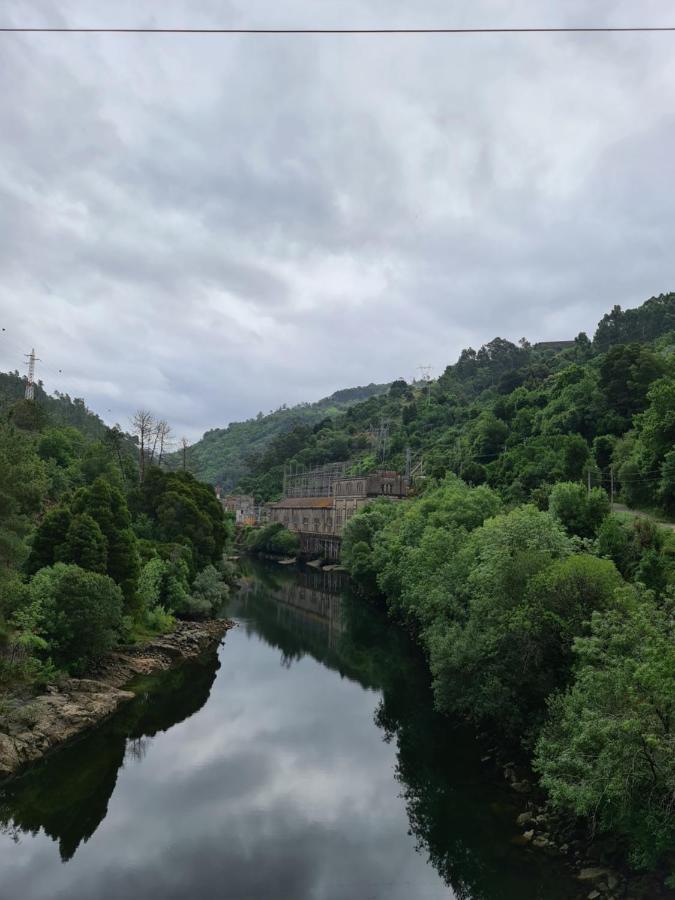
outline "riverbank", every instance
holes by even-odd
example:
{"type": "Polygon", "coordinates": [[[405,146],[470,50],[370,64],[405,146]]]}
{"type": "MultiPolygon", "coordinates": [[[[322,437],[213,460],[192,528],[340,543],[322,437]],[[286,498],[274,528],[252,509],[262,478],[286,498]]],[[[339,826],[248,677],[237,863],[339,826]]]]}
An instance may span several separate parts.
{"type": "Polygon", "coordinates": [[[39,760],[54,749],[94,727],[115,712],[121,705],[135,696],[133,690],[125,689],[134,677],[163,671],[178,663],[194,658],[217,645],[234,623],[223,619],[200,622],[177,622],[173,631],[157,636],[143,645],[122,647],[107,655],[101,664],[85,678],[67,678],[57,684],[49,685],[44,693],[33,697],[13,696],[3,698],[0,716],[0,779],[11,777],[27,766],[39,760]]]}

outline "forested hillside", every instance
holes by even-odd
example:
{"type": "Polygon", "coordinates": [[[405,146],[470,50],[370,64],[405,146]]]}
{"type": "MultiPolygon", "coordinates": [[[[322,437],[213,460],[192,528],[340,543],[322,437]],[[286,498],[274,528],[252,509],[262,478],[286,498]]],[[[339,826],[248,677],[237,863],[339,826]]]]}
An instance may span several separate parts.
{"type": "Polygon", "coordinates": [[[603,317],[592,340],[582,332],[570,347],[560,350],[532,345],[523,340],[517,345],[498,337],[476,351],[470,347],[435,381],[419,386],[396,380],[386,393],[353,405],[345,412],[310,425],[303,422],[273,439],[238,486],[264,500],[273,499],[280,493],[285,463],[311,465],[347,460],[356,471],[382,466],[404,470],[406,448],[410,448],[414,467],[421,462],[424,476],[438,479],[451,471],[471,485],[488,484],[510,503],[532,502],[545,509],[552,485],[563,479],[588,481],[609,490],[613,478],[615,490],[629,505],[654,506],[675,514],[675,416],[674,412],[675,293],[652,298],[638,308],[622,311],[617,307],[603,317]]]}
{"type": "MultiPolygon", "coordinates": [[[[35,387],[36,406],[32,409],[53,425],[76,427],[83,435],[93,439],[100,439],[105,434],[106,426],[100,417],[87,408],[84,400],[56,392],[52,395],[47,394],[41,382],[36,382],[35,387]]],[[[25,407],[13,409],[14,405],[25,396],[26,379],[16,372],[0,373],[0,419],[6,419],[12,409],[15,416],[25,407]]]]}
{"type": "MultiPolygon", "coordinates": [[[[369,397],[383,394],[388,389],[388,385],[371,385],[341,390],[315,403],[304,403],[288,408],[284,406],[268,415],[259,414],[254,418],[241,422],[232,423],[226,428],[217,428],[206,432],[202,438],[188,449],[186,457],[190,471],[197,477],[214,485],[221,484],[225,490],[230,490],[249,470],[251,466],[258,468],[267,446],[276,438],[282,436],[297,426],[312,426],[324,419],[334,417],[351,406],[369,397]]],[[[169,457],[169,465],[182,466],[182,452],[169,457]]]]}

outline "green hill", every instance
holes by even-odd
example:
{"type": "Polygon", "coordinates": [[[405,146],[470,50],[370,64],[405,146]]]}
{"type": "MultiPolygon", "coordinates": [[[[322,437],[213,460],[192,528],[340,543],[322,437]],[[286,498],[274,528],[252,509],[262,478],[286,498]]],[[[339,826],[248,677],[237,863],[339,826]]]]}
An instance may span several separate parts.
{"type": "MultiPolygon", "coordinates": [[[[283,439],[284,435],[300,426],[313,426],[325,419],[331,419],[355,404],[368,398],[387,392],[388,385],[371,384],[366,386],[340,390],[328,397],[313,403],[303,403],[289,408],[285,406],[267,415],[260,414],[256,417],[242,422],[231,423],[228,427],[212,429],[204,434],[202,439],[189,448],[187,455],[189,469],[198,478],[213,484],[221,484],[226,491],[232,489],[259,461],[268,445],[276,438],[283,439]]],[[[169,458],[169,465],[178,465],[182,457],[179,453],[169,458]]]]}
{"type": "Polygon", "coordinates": [[[365,471],[383,465],[403,471],[408,447],[413,467],[428,477],[439,478],[452,471],[471,484],[487,483],[512,504],[532,501],[545,508],[551,486],[561,480],[586,480],[590,469],[592,484],[609,488],[612,479],[628,504],[654,505],[671,511],[675,500],[675,293],[650,299],[640,307],[623,311],[617,306],[601,320],[592,341],[582,332],[572,341],[515,344],[498,337],[476,351],[470,347],[436,380],[425,385],[394,381],[386,393],[375,394],[340,413],[315,424],[301,422],[268,441],[264,451],[250,460],[249,472],[239,480],[239,489],[266,501],[280,495],[284,465],[317,465],[337,461],[350,461],[353,471],[365,471]]]}
{"type": "MultiPolygon", "coordinates": [[[[36,382],[35,387],[35,399],[37,405],[46,417],[48,424],[56,426],[70,426],[76,428],[86,437],[93,440],[101,440],[106,432],[106,426],[99,416],[92,412],[81,398],[72,398],[67,394],[56,392],[52,395],[47,394],[41,382],[36,382]]],[[[26,378],[15,371],[0,374],[0,419],[4,419],[15,404],[23,399],[26,385],[26,378]]]]}

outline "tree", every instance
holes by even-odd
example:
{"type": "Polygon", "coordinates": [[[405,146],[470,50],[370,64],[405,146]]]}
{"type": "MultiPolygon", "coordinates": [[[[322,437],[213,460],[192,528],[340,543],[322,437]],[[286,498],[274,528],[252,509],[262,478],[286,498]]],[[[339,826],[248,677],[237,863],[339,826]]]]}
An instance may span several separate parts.
{"type": "Polygon", "coordinates": [[[300,548],[300,542],[298,535],[288,530],[280,523],[271,523],[258,530],[252,532],[248,546],[251,551],[261,553],[267,553],[280,556],[288,556],[296,554],[300,548]]]}
{"type": "Polygon", "coordinates": [[[83,435],[72,427],[66,428],[50,428],[41,435],[37,448],[38,456],[44,460],[53,460],[59,466],[65,468],[72,464],[82,451],[84,443],[83,435]]]}
{"type": "Polygon", "coordinates": [[[126,500],[122,492],[100,476],[90,487],[79,489],[73,497],[70,508],[73,514],[86,513],[97,523],[107,542],[107,574],[122,588],[128,613],[136,612],[136,592],[140,568],[136,538],[131,526],[131,520],[126,500]]]}
{"type": "Polygon", "coordinates": [[[609,501],[604,490],[600,488],[593,488],[589,492],[581,483],[567,482],[561,482],[554,485],[551,491],[549,499],[549,509],[552,515],[562,523],[569,534],[575,534],[581,537],[594,537],[603,520],[609,513],[609,501]]]}
{"type": "Polygon", "coordinates": [[[81,513],[72,518],[66,534],[64,543],[58,548],[57,557],[60,561],[75,564],[87,570],[104,574],[107,570],[107,540],[96,521],[86,513],[81,513]]]}
{"type": "Polygon", "coordinates": [[[588,818],[593,828],[621,835],[629,842],[633,864],[649,868],[672,850],[675,834],[672,799],[675,794],[675,736],[671,727],[675,719],[675,622],[672,603],[657,608],[651,595],[629,587],[619,591],[616,608],[593,614],[591,636],[576,639],[575,648],[578,664],[574,685],[551,701],[549,720],[536,746],[535,766],[555,808],[588,818]]]}
{"type": "Polygon", "coordinates": [[[438,615],[426,631],[436,701],[441,709],[465,715],[482,724],[489,724],[511,737],[520,737],[528,725],[533,712],[539,708],[551,684],[551,673],[555,671],[548,645],[556,643],[549,634],[547,615],[541,614],[539,626],[530,621],[534,605],[528,594],[529,581],[554,562],[569,555],[571,544],[559,524],[548,514],[531,507],[521,507],[507,514],[494,517],[472,532],[458,554],[459,562],[447,591],[454,593],[454,603],[446,605],[449,615],[438,615]]]}
{"type": "Polygon", "coordinates": [[[170,445],[171,441],[171,434],[172,430],[170,425],[164,420],[160,420],[157,424],[158,444],[158,451],[157,464],[161,467],[164,456],[170,445]]]}
{"type": "Polygon", "coordinates": [[[139,409],[134,414],[131,421],[132,433],[137,436],[139,444],[139,468],[140,482],[144,482],[149,447],[155,427],[155,420],[153,415],[150,411],[143,409],[139,409]]]}
{"type": "Polygon", "coordinates": [[[664,361],[648,348],[637,344],[613,346],[607,353],[600,366],[600,384],[612,409],[628,420],[647,406],[647,396],[650,385],[664,374],[666,367],[664,361]]]}
{"type": "Polygon", "coordinates": [[[66,539],[72,519],[70,511],[67,507],[61,506],[48,511],[37,529],[33,537],[30,553],[24,569],[29,574],[33,574],[42,568],[50,566],[60,559],[60,550],[66,539]]]}
{"type": "Polygon", "coordinates": [[[449,627],[438,619],[431,627],[429,633],[432,669],[437,700],[443,709],[460,712],[483,725],[488,724],[511,738],[525,738],[527,742],[544,715],[547,696],[567,683],[570,672],[572,639],[583,632],[585,622],[594,610],[608,606],[621,579],[612,562],[581,555],[551,562],[544,551],[532,549],[522,550],[501,561],[504,592],[471,593],[466,622],[451,622],[449,627]]]}
{"type": "Polygon", "coordinates": [[[47,478],[44,463],[35,457],[32,437],[11,426],[0,424],[0,577],[15,566],[21,565],[27,556],[28,550],[26,539],[30,532],[34,519],[40,510],[43,498],[47,491],[47,478]]]}
{"type": "Polygon", "coordinates": [[[188,611],[192,613],[207,616],[212,615],[221,608],[229,592],[228,586],[224,583],[222,576],[214,566],[210,565],[197,574],[192,586],[192,590],[188,605],[188,611]]]}
{"type": "Polygon", "coordinates": [[[41,631],[48,644],[54,661],[72,673],[81,673],[94,661],[99,658],[115,644],[122,624],[123,600],[120,588],[107,576],[92,572],[88,572],[75,565],[58,564],[42,570],[35,575],[30,584],[30,598],[40,606],[41,631]]]}
{"type": "Polygon", "coordinates": [[[675,449],[665,455],[661,468],[661,478],[658,489],[660,502],[664,509],[671,515],[675,515],[675,449]]]}
{"type": "Polygon", "coordinates": [[[187,452],[189,448],[189,440],[185,437],[181,437],[181,445],[182,467],[183,471],[187,471],[187,452]]]}

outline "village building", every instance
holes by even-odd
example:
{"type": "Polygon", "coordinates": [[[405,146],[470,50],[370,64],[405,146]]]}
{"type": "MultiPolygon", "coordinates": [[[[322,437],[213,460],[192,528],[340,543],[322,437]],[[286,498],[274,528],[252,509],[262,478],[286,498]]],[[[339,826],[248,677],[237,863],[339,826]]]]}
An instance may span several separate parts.
{"type": "Polygon", "coordinates": [[[220,498],[225,511],[235,515],[235,523],[238,525],[255,525],[258,521],[258,516],[256,511],[255,498],[251,495],[229,495],[220,498]]]}

